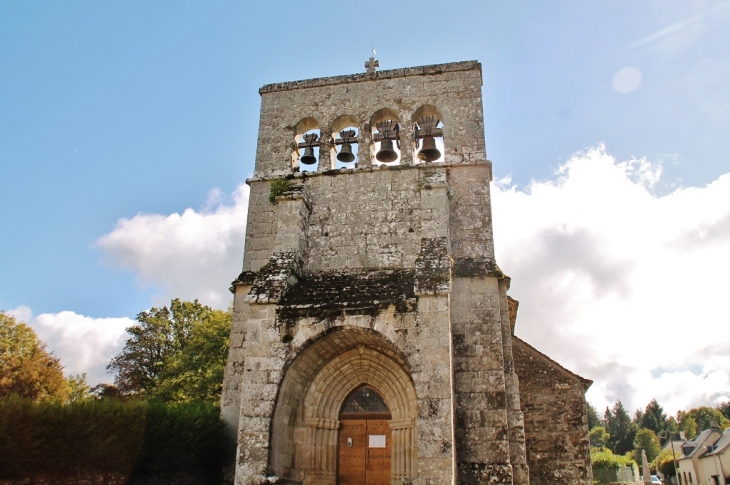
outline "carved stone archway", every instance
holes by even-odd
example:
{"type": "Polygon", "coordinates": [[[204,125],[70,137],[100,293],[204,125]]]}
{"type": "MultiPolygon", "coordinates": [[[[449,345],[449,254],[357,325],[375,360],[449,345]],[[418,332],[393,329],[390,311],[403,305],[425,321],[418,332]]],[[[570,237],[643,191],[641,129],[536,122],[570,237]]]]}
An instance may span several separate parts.
{"type": "Polygon", "coordinates": [[[416,391],[406,364],[392,345],[374,332],[350,327],[323,337],[300,353],[288,370],[283,380],[274,416],[270,454],[270,466],[273,473],[311,484],[335,485],[336,481],[339,415],[346,399],[353,390],[365,384],[378,389],[391,411],[392,418],[389,422],[392,432],[391,482],[401,483],[416,474],[416,420],[418,413],[416,391]]]}

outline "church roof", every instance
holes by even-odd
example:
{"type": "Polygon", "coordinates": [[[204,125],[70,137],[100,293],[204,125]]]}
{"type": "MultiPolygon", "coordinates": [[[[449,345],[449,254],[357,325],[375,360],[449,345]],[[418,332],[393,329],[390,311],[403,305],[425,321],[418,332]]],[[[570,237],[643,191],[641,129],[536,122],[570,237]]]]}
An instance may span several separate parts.
{"type": "Polygon", "coordinates": [[[560,364],[521,339],[513,335],[512,338],[513,345],[516,344],[521,346],[539,358],[549,363],[560,370],[565,375],[574,380],[583,384],[586,389],[592,385],[593,381],[583,377],[567,369],[560,364]]]}

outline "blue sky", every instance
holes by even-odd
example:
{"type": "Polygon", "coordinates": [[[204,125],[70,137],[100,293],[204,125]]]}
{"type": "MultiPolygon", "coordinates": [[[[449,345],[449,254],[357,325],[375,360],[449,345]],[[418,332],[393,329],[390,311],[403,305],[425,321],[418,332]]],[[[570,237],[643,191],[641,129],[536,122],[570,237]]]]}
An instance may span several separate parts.
{"type": "MultiPolygon", "coordinates": [[[[639,160],[627,177],[652,179],[642,186],[658,201],[685,188],[708,186],[730,170],[730,2],[717,0],[591,1],[515,1],[351,3],[341,2],[4,2],[0,4],[0,223],[0,309],[26,308],[27,316],[71,312],[91,319],[128,318],[173,294],[143,261],[132,256],[141,246],[114,245],[105,235],[120,234],[120,219],[151,226],[191,207],[191,216],[238,214],[245,198],[239,186],[253,169],[261,86],[267,83],[360,72],[374,45],[383,69],[475,59],[483,63],[485,128],[488,152],[498,178],[508,177],[514,191],[560,182],[558,171],[578,152],[609,155],[617,165],[629,159],[639,160]]],[[[239,261],[219,270],[221,296],[239,270],[243,239],[228,249],[239,261]]],[[[169,268],[187,264],[198,253],[186,252],[187,260],[164,259],[169,265],[158,272],[182,277],[169,268]]],[[[608,389],[605,398],[619,395],[608,389]]]]}

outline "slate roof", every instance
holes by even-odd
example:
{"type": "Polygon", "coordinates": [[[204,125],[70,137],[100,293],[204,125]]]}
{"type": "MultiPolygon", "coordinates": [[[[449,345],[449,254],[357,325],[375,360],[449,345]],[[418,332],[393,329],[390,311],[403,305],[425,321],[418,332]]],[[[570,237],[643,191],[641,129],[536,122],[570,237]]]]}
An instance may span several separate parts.
{"type": "Polygon", "coordinates": [[[584,384],[586,389],[594,382],[591,380],[583,377],[567,369],[557,362],[541,352],[521,339],[513,335],[512,338],[513,344],[516,343],[523,346],[541,358],[547,361],[571,378],[584,384]]]}
{"type": "Polygon", "coordinates": [[[713,435],[719,434],[719,430],[715,429],[705,429],[695,439],[687,441],[682,445],[682,449],[693,447],[692,451],[686,454],[681,458],[686,458],[699,457],[707,453],[708,441],[712,440],[715,441],[713,435]]]}

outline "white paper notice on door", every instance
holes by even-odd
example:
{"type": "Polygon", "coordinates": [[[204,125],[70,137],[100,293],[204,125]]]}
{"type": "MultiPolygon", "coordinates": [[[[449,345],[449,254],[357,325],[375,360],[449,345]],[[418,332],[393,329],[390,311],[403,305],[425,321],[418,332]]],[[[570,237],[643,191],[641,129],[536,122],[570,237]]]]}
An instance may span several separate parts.
{"type": "Polygon", "coordinates": [[[386,436],[384,435],[369,435],[369,448],[385,448],[386,446],[386,436]]]}

